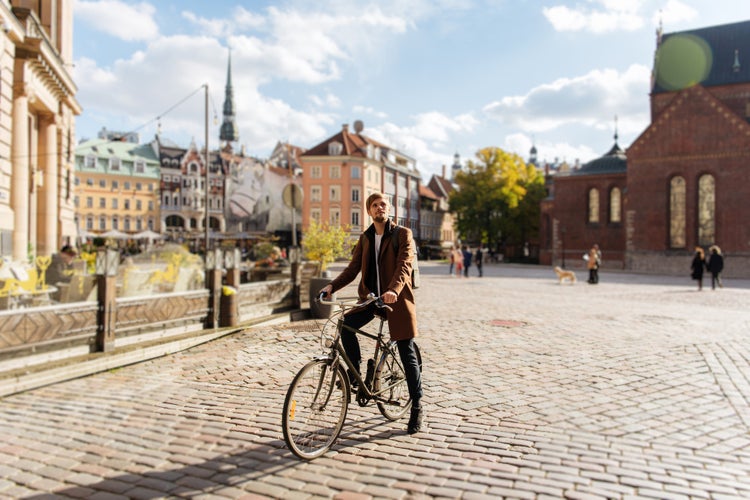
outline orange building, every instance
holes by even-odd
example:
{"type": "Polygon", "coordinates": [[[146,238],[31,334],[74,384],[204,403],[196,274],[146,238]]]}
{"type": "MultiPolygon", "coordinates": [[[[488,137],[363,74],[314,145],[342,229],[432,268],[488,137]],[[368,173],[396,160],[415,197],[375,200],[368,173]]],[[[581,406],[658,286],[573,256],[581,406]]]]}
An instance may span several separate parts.
{"type": "Polygon", "coordinates": [[[302,215],[303,232],[313,219],[331,225],[350,226],[351,238],[356,238],[370,224],[365,205],[366,198],[374,192],[382,192],[393,206],[392,217],[398,224],[411,228],[415,235],[419,235],[419,192],[420,176],[414,159],[390,147],[380,143],[362,134],[363,128],[362,121],[355,121],[353,133],[349,131],[349,126],[344,124],[341,131],[308,150],[299,157],[302,171],[304,197],[302,215]]]}

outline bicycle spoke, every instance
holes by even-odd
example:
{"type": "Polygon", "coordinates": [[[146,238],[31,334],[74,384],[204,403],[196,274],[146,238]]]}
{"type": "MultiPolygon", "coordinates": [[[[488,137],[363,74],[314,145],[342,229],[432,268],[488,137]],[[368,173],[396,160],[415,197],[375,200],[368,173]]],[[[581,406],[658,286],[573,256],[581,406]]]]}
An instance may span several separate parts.
{"type": "Polygon", "coordinates": [[[330,368],[325,360],[310,362],[296,376],[290,387],[285,401],[282,422],[285,440],[291,451],[300,458],[311,459],[321,455],[327,451],[339,435],[347,413],[348,397],[348,386],[345,382],[342,370],[330,368]]]}

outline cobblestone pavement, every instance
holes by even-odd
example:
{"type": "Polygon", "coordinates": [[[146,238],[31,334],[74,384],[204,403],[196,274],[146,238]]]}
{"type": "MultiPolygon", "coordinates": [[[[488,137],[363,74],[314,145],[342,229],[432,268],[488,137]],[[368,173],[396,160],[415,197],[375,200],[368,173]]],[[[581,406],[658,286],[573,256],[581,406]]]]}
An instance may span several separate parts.
{"type": "Polygon", "coordinates": [[[412,437],[405,433],[405,421],[387,422],[374,407],[351,406],[343,433],[329,454],[308,463],[296,459],[284,446],[280,424],[284,394],[294,374],[318,349],[317,322],[310,321],[252,329],[170,356],[0,399],[0,496],[11,498],[328,498],[357,499],[380,498],[610,498],[705,499],[750,498],[750,281],[728,280],[723,289],[697,291],[689,279],[602,272],[600,285],[587,285],[582,270],[575,285],[559,285],[551,269],[534,266],[486,265],[484,278],[457,279],[447,276],[447,266],[423,262],[423,286],[417,291],[428,429],[412,437]]]}

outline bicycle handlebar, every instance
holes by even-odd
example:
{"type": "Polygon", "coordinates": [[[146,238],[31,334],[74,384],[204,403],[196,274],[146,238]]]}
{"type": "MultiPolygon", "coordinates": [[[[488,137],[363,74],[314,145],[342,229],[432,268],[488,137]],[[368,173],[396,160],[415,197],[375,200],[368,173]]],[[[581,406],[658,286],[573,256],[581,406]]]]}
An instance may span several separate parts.
{"type": "Polygon", "coordinates": [[[335,305],[342,309],[361,307],[374,303],[376,307],[384,309],[390,312],[393,310],[390,306],[384,303],[381,297],[376,296],[372,293],[369,294],[366,300],[360,302],[358,297],[328,301],[323,298],[327,295],[321,292],[316,299],[320,304],[327,305],[335,305]]]}

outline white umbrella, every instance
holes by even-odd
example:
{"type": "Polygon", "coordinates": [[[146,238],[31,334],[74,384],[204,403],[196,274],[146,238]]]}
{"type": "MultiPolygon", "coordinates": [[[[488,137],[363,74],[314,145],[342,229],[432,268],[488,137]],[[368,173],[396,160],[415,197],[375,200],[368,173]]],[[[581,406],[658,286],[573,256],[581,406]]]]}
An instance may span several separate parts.
{"type": "Polygon", "coordinates": [[[107,238],[122,239],[126,239],[131,237],[131,236],[118,230],[113,229],[108,231],[101,234],[100,236],[107,238]]]}
{"type": "Polygon", "coordinates": [[[156,239],[161,239],[165,236],[150,230],[146,230],[137,233],[132,236],[135,239],[147,239],[150,241],[156,239]]]}

